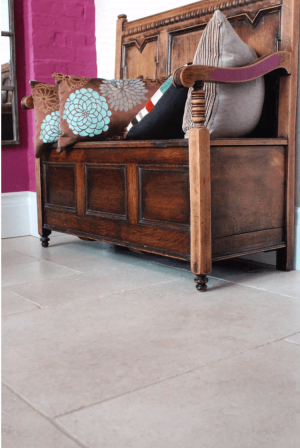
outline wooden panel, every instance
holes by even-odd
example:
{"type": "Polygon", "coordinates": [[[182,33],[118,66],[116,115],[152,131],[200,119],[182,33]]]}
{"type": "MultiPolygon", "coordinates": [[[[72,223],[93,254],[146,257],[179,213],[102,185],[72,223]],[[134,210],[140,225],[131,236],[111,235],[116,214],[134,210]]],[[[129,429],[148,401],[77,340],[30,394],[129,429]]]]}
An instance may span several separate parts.
{"type": "Polygon", "coordinates": [[[246,253],[257,252],[262,249],[269,250],[276,247],[285,247],[284,238],[284,227],[279,227],[281,228],[270,229],[242,234],[229,236],[212,240],[212,249],[213,259],[220,259],[229,258],[233,256],[239,256],[246,253]]]}
{"type": "Polygon", "coordinates": [[[76,168],[76,163],[66,163],[62,164],[49,162],[43,162],[43,177],[44,203],[46,207],[57,207],[65,209],[69,211],[76,211],[76,181],[75,183],[76,176],[75,172],[76,168]]]}
{"type": "Polygon", "coordinates": [[[235,18],[230,18],[231,25],[242,40],[253,48],[254,48],[259,57],[279,50],[278,45],[280,37],[280,16],[281,6],[278,1],[278,6],[273,4],[260,11],[252,23],[247,16],[244,16],[242,20],[235,18]]]}
{"type": "Polygon", "coordinates": [[[219,238],[226,235],[231,235],[271,228],[277,228],[284,225],[285,185],[285,147],[245,147],[241,148],[231,147],[212,147],[211,152],[212,198],[212,238],[219,238]]]}
{"type": "Polygon", "coordinates": [[[97,215],[86,215],[82,217],[75,214],[69,214],[67,221],[65,213],[58,210],[50,209],[45,209],[45,223],[47,228],[55,227],[68,232],[77,231],[84,235],[92,237],[98,235],[100,240],[115,242],[122,242],[123,245],[144,246],[154,249],[154,253],[157,249],[166,255],[175,256],[185,254],[188,256],[190,243],[189,240],[189,234],[184,232],[154,227],[132,225],[121,220],[115,220],[107,219],[97,215]]]}
{"type": "Polygon", "coordinates": [[[89,214],[97,214],[114,219],[126,219],[126,178],[125,165],[99,164],[85,164],[86,206],[86,212],[89,214]]]}
{"type": "MultiPolygon", "coordinates": [[[[143,70],[137,74],[147,75],[155,70],[161,76],[166,75],[180,66],[192,60],[203,30],[216,9],[220,10],[228,19],[242,40],[254,48],[259,56],[287,48],[279,48],[281,36],[281,0],[249,0],[231,1],[223,3],[216,0],[211,0],[191,4],[166,12],[135,21],[124,23],[122,36],[124,49],[135,40],[141,48],[145,39],[162,38],[163,50],[159,52],[160,57],[156,61],[152,57],[147,60],[144,66],[138,66],[143,70]],[[170,41],[168,56],[165,46],[168,34],[170,41]]],[[[130,58],[126,59],[128,74],[141,59],[139,52],[131,52],[130,58]]]]}
{"type": "Polygon", "coordinates": [[[186,32],[174,33],[174,35],[170,35],[171,43],[171,50],[169,66],[170,66],[170,73],[173,73],[177,68],[186,64],[193,61],[195,52],[199,43],[205,25],[203,25],[201,29],[197,29],[191,32],[186,32]]]}
{"type": "Polygon", "coordinates": [[[157,37],[155,37],[151,41],[141,42],[141,47],[139,42],[134,42],[125,46],[125,59],[123,67],[123,78],[135,78],[142,75],[146,78],[155,79],[157,75],[156,67],[157,57],[157,37]]]}
{"type": "Polygon", "coordinates": [[[152,165],[143,165],[138,167],[139,173],[139,223],[144,223],[149,225],[172,228],[182,227],[183,230],[189,230],[190,207],[189,202],[189,179],[188,166],[152,165]]]}
{"type": "MultiPolygon", "coordinates": [[[[190,260],[190,241],[189,234],[173,231],[142,226],[137,227],[121,221],[113,221],[91,216],[80,217],[76,215],[68,215],[68,225],[66,226],[65,213],[52,209],[45,209],[45,228],[51,229],[72,234],[85,235],[91,238],[135,248],[176,258],[190,260]]],[[[228,258],[259,252],[263,250],[270,250],[285,247],[284,238],[284,228],[278,228],[225,237],[212,240],[213,261],[228,258]]]]}

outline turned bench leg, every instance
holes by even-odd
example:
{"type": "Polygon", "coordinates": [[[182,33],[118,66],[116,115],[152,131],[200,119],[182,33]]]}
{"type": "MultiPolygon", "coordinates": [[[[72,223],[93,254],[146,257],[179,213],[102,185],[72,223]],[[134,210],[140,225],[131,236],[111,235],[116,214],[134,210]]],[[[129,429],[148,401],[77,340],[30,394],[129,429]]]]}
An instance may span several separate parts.
{"type": "Polygon", "coordinates": [[[208,277],[205,275],[197,275],[197,276],[194,281],[195,281],[196,284],[196,288],[198,291],[205,292],[207,288],[208,277]]]}
{"type": "Polygon", "coordinates": [[[51,230],[43,228],[42,231],[41,237],[40,239],[42,247],[46,248],[47,247],[49,246],[49,242],[50,240],[49,235],[51,234],[51,230]]]}
{"type": "Polygon", "coordinates": [[[205,115],[205,94],[203,88],[203,84],[197,82],[191,95],[191,102],[192,118],[194,126],[189,132],[189,166],[190,188],[190,210],[191,208],[190,231],[191,271],[198,276],[195,279],[197,290],[204,292],[207,288],[207,284],[208,280],[207,275],[212,271],[211,227],[211,189],[210,166],[210,137],[209,130],[204,127],[205,115]]]}

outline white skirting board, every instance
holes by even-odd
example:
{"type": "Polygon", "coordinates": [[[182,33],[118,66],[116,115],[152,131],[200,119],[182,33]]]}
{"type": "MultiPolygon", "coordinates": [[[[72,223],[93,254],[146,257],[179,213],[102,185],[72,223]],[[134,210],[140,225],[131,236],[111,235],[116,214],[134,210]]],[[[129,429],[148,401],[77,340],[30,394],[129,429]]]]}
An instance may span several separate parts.
{"type": "MultiPolygon", "coordinates": [[[[2,229],[2,238],[8,238],[31,235],[39,238],[37,223],[37,210],[36,193],[34,192],[24,191],[26,192],[8,193],[2,193],[1,215],[2,229]]],[[[295,207],[295,263],[294,267],[296,270],[300,270],[300,207],[295,207]]],[[[246,256],[242,258],[274,265],[276,264],[276,256],[275,251],[270,251],[246,256]]],[[[53,232],[53,235],[60,235],[57,232],[53,232]]]]}
{"type": "MultiPolygon", "coordinates": [[[[1,238],[10,238],[30,235],[35,237],[39,237],[38,231],[37,214],[37,198],[35,192],[23,191],[24,192],[4,193],[1,194],[1,238]]],[[[59,233],[53,231],[52,236],[59,235],[59,233]]]]}
{"type": "Polygon", "coordinates": [[[1,198],[2,201],[1,206],[1,221],[2,229],[1,234],[2,238],[9,238],[30,235],[38,237],[37,222],[36,193],[27,191],[22,192],[6,193],[2,193],[1,198]]]}

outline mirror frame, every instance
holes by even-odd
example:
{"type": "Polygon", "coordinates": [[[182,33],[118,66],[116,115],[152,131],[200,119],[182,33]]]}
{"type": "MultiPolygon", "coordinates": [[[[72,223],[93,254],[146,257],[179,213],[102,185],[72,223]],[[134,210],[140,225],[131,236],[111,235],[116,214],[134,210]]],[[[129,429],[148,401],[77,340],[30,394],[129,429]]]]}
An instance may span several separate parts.
{"type": "Polygon", "coordinates": [[[13,140],[2,140],[1,142],[2,146],[9,146],[16,145],[20,143],[19,134],[19,125],[18,102],[17,88],[16,65],[16,60],[15,37],[14,7],[14,0],[8,0],[9,16],[9,31],[1,31],[1,36],[9,37],[10,41],[10,59],[11,81],[11,85],[4,88],[1,85],[1,90],[5,90],[12,91],[12,109],[13,131],[13,140]]]}

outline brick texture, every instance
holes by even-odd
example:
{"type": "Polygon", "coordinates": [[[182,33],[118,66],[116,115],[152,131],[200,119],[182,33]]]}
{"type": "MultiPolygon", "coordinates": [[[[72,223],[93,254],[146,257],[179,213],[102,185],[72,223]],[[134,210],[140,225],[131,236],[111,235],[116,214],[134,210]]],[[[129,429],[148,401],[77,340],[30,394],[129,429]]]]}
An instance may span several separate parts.
{"type": "MultiPolygon", "coordinates": [[[[53,0],[14,0],[15,14],[17,73],[17,88],[19,104],[23,96],[30,94],[29,80],[34,79],[38,81],[54,84],[51,74],[57,72],[78,76],[97,77],[95,27],[95,11],[94,0],[53,0]]],[[[20,145],[13,147],[2,146],[2,192],[35,191],[34,128],[34,111],[25,111],[19,106],[20,145]]]]}
{"type": "Polygon", "coordinates": [[[52,2],[41,0],[31,0],[32,8],[33,48],[33,64],[35,68],[35,78],[38,80],[43,79],[53,83],[51,73],[55,71],[75,75],[96,76],[97,72],[96,61],[95,30],[95,11],[94,0],[82,0],[79,2],[67,0],[62,0],[59,2],[52,2]]]}

